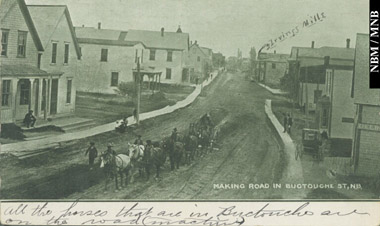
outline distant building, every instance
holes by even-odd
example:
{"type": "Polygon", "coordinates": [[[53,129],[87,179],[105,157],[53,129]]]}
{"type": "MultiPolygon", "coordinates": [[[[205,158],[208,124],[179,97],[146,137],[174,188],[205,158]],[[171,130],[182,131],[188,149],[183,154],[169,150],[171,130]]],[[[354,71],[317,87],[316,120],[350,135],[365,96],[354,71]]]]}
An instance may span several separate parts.
{"type": "Polygon", "coordinates": [[[120,82],[130,82],[134,81],[133,72],[133,68],[136,67],[136,56],[148,55],[150,53],[141,42],[135,41],[125,41],[126,31],[102,29],[100,23],[98,29],[89,27],[77,27],[75,28],[82,55],[81,61],[78,66],[78,84],[79,82],[78,90],[83,92],[104,93],[115,94],[118,86],[120,82]]]}
{"type": "Polygon", "coordinates": [[[353,99],[351,96],[351,87],[353,72],[353,66],[333,65],[329,64],[329,57],[325,57],[325,64],[301,67],[300,82],[304,83],[308,85],[311,84],[316,85],[316,90],[314,90],[314,97],[313,104],[316,104],[316,125],[319,130],[327,132],[329,138],[331,138],[331,145],[332,149],[337,149],[342,150],[342,147],[347,150],[351,150],[354,115],[354,106],[353,99]]]}
{"type": "Polygon", "coordinates": [[[269,86],[276,86],[280,85],[280,81],[283,76],[284,76],[288,69],[288,61],[289,55],[287,54],[279,54],[275,52],[273,53],[259,53],[257,58],[256,65],[256,74],[258,81],[263,83],[269,86]]]}
{"type": "Polygon", "coordinates": [[[200,46],[196,40],[194,43],[191,43],[190,47],[186,61],[186,68],[188,69],[189,77],[188,75],[189,82],[194,82],[197,77],[202,77],[206,76],[206,70],[209,71],[212,69],[213,63],[213,54],[212,49],[200,46]]]}
{"type": "Polygon", "coordinates": [[[377,89],[369,89],[369,34],[357,34],[356,41],[356,45],[354,71],[354,78],[352,81],[352,97],[354,98],[355,112],[353,131],[352,160],[355,173],[359,175],[372,176],[376,176],[380,171],[380,145],[378,145],[380,138],[380,91],[377,89]]]}
{"type": "Polygon", "coordinates": [[[316,110],[316,103],[314,103],[314,92],[317,88],[317,83],[311,83],[307,85],[303,82],[299,81],[299,75],[300,67],[303,67],[317,65],[324,65],[325,56],[330,56],[329,64],[333,65],[348,66],[353,66],[354,60],[354,54],[355,50],[352,48],[350,48],[350,41],[348,38],[346,41],[346,48],[336,47],[326,47],[314,48],[314,41],[310,48],[304,47],[292,47],[292,48],[289,60],[289,72],[299,83],[297,87],[297,101],[300,107],[306,108],[305,103],[308,102],[309,106],[308,107],[309,110],[316,110]],[[306,101],[306,96],[307,96],[309,101],[306,101]],[[306,95],[306,91],[307,90],[308,94],[306,95]]]}
{"type": "Polygon", "coordinates": [[[183,33],[180,29],[176,32],[165,32],[163,28],[159,31],[131,30],[126,31],[118,30],[103,29],[99,23],[98,28],[84,27],[77,27],[75,28],[81,48],[82,58],[79,68],[81,76],[79,80],[80,86],[78,90],[87,92],[104,93],[114,94],[118,86],[122,82],[130,82],[134,81],[133,70],[136,69],[136,61],[137,57],[141,57],[141,67],[151,70],[161,72],[160,82],[167,83],[179,83],[184,82],[183,75],[183,71],[188,50],[188,44],[189,34],[183,33]]]}
{"type": "Polygon", "coordinates": [[[0,14],[2,38],[1,65],[1,90],[2,94],[1,113],[1,123],[11,123],[16,121],[22,119],[29,110],[33,110],[36,117],[65,113],[70,113],[74,111],[75,107],[75,73],[77,60],[80,56],[78,45],[72,25],[69,13],[66,6],[36,6],[28,8],[25,4],[24,0],[3,0],[1,3],[0,14]]]}

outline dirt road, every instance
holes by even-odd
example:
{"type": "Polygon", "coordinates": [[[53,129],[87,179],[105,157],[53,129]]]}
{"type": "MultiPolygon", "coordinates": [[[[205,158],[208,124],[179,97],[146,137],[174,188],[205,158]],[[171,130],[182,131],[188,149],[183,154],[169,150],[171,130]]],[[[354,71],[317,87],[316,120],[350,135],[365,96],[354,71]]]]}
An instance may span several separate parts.
{"type": "MultiPolygon", "coordinates": [[[[2,156],[0,160],[2,182],[1,199],[44,199],[48,198],[91,199],[247,199],[261,199],[282,198],[281,189],[263,189],[263,186],[279,183],[286,163],[282,158],[281,150],[264,112],[264,103],[267,98],[274,98],[266,90],[245,79],[244,74],[237,74],[226,73],[217,78],[212,85],[204,89],[199,98],[190,106],[173,113],[144,121],[139,128],[130,133],[122,134],[111,132],[66,144],[61,148],[44,155],[21,161],[11,156],[2,156]],[[83,155],[89,141],[95,141],[98,150],[103,151],[107,142],[114,142],[116,152],[124,152],[127,142],[132,142],[137,134],[141,134],[144,140],[148,139],[157,140],[170,134],[174,126],[180,131],[185,131],[190,123],[195,121],[206,112],[210,112],[214,122],[221,128],[221,138],[218,144],[220,149],[211,153],[189,165],[184,165],[178,170],[171,172],[167,163],[163,168],[161,178],[157,181],[152,178],[148,181],[143,177],[137,178],[135,182],[117,193],[111,190],[106,194],[103,193],[104,187],[104,178],[101,170],[88,171],[87,158],[83,155]]],[[[113,182],[109,188],[114,188],[113,182]]]]}

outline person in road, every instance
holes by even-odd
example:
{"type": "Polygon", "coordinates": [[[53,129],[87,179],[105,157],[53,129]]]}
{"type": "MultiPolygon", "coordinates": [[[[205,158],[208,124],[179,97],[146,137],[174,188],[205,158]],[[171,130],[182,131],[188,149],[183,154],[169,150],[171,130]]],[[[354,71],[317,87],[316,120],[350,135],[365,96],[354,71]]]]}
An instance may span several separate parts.
{"type": "Polygon", "coordinates": [[[122,121],[118,122],[120,121],[117,122],[116,130],[122,133],[124,133],[127,128],[128,124],[128,120],[126,116],[125,116],[122,121]]]}
{"type": "Polygon", "coordinates": [[[133,111],[133,116],[136,123],[137,121],[137,111],[136,107],[133,111]]]}
{"type": "Polygon", "coordinates": [[[283,118],[284,116],[283,123],[284,130],[283,133],[285,133],[287,131],[288,117],[284,112],[283,114],[283,118]]]}
{"type": "Polygon", "coordinates": [[[288,128],[288,133],[291,134],[291,129],[293,122],[293,120],[289,112],[288,115],[288,122],[287,120],[288,128]]]}
{"type": "Polygon", "coordinates": [[[109,180],[115,178],[117,169],[116,164],[116,158],[117,152],[112,149],[113,145],[112,143],[108,143],[106,151],[102,153],[102,157],[104,162],[106,163],[104,166],[104,171],[106,178],[105,189],[105,193],[108,189],[109,180]]]}
{"type": "Polygon", "coordinates": [[[31,127],[29,126],[34,127],[36,120],[35,116],[33,114],[33,110],[29,110],[29,111],[25,116],[23,122],[27,128],[31,127]]]}
{"type": "Polygon", "coordinates": [[[175,142],[177,141],[178,133],[177,132],[177,128],[174,128],[172,132],[171,137],[172,141],[175,142]]]}
{"type": "Polygon", "coordinates": [[[90,142],[90,147],[86,150],[85,155],[85,157],[88,153],[89,157],[89,165],[91,171],[93,168],[95,158],[98,156],[98,152],[95,146],[95,143],[94,142],[90,142]]]}
{"type": "Polygon", "coordinates": [[[143,145],[143,141],[141,135],[138,135],[138,137],[135,141],[134,144],[137,145],[143,145]]]}

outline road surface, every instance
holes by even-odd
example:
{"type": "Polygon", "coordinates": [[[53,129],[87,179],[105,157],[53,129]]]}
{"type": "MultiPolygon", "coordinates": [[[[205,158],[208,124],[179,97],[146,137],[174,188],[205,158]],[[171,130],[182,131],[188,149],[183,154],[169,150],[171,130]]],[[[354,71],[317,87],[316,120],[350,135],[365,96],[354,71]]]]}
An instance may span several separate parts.
{"type": "Polygon", "coordinates": [[[1,199],[44,199],[48,198],[75,199],[159,199],[163,200],[174,199],[279,199],[284,198],[284,191],[272,188],[273,183],[280,183],[283,171],[286,165],[280,146],[264,110],[265,99],[274,97],[263,88],[247,80],[242,73],[225,73],[220,76],[208,87],[204,89],[196,101],[188,107],[169,114],[144,121],[140,128],[126,134],[120,134],[116,132],[109,132],[92,137],[68,143],[62,148],[30,159],[18,160],[11,156],[2,156],[0,160],[2,182],[1,199]],[[128,142],[133,142],[137,134],[141,134],[144,140],[158,140],[170,134],[175,127],[181,132],[187,129],[190,122],[194,122],[209,111],[214,121],[221,129],[221,135],[218,143],[219,149],[194,162],[190,165],[184,165],[178,170],[170,171],[168,162],[162,169],[161,179],[157,180],[152,178],[148,181],[143,177],[137,177],[134,183],[119,191],[114,191],[114,183],[110,184],[108,193],[103,193],[104,187],[104,179],[101,169],[89,171],[87,165],[87,159],[84,155],[85,149],[90,141],[95,141],[99,151],[104,151],[107,142],[114,142],[116,152],[123,152],[128,142]]]}

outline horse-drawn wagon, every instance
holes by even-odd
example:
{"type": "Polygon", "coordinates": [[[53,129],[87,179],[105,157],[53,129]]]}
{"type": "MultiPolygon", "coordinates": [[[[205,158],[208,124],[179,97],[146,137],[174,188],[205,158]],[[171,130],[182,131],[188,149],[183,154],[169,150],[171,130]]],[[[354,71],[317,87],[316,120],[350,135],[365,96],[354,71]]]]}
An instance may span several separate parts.
{"type": "Polygon", "coordinates": [[[302,131],[302,140],[297,146],[296,159],[301,158],[304,152],[310,153],[313,157],[315,159],[319,161],[322,160],[322,152],[321,143],[322,145],[321,136],[319,130],[314,129],[304,128],[302,131]]]}

